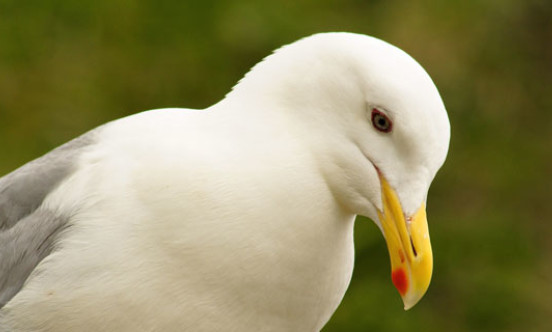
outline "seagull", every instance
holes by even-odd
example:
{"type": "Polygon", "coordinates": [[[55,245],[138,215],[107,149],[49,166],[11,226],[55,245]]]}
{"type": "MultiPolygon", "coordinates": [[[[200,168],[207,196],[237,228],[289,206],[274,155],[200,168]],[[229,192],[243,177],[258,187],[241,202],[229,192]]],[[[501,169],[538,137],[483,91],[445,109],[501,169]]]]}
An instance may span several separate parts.
{"type": "Polygon", "coordinates": [[[392,280],[408,310],[417,303],[429,287],[432,271],[432,255],[426,215],[427,192],[448,151],[451,127],[440,94],[426,71],[404,51],[372,36],[337,32],[315,34],[280,48],[252,68],[221,101],[203,110],[172,108],[150,110],[104,124],[0,178],[0,331],[320,331],[341,302],[352,276],[354,257],[353,229],[356,215],[367,216],[381,229],[389,251],[392,280]]]}

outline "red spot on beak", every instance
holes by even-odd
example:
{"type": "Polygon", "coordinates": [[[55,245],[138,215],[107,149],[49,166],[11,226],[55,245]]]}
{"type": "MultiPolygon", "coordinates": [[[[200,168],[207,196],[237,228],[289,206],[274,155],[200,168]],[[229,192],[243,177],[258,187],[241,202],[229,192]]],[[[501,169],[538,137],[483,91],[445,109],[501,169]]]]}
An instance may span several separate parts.
{"type": "Polygon", "coordinates": [[[405,270],[402,268],[400,268],[393,271],[392,272],[392,281],[395,286],[401,295],[405,295],[408,289],[408,279],[405,270]]]}

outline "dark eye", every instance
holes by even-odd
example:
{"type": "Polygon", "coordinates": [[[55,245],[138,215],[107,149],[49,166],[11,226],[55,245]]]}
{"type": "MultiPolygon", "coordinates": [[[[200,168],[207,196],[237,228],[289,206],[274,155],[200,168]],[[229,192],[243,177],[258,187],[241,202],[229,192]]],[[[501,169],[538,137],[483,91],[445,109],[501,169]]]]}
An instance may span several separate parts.
{"type": "Polygon", "coordinates": [[[374,108],[372,111],[371,118],[373,126],[379,131],[386,133],[390,132],[392,129],[392,123],[391,121],[386,115],[374,108]]]}

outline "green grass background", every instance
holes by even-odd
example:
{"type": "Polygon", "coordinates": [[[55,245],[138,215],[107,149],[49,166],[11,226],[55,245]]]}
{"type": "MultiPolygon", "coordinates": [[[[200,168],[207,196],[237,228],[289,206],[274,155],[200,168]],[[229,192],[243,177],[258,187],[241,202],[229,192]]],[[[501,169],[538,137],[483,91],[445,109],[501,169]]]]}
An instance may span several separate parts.
{"type": "Polygon", "coordinates": [[[318,31],[348,31],[374,35],[405,49],[425,67],[439,88],[450,115],[452,138],[448,160],[434,181],[428,200],[428,213],[435,258],[434,278],[425,299],[406,313],[390,281],[388,255],[381,234],[370,221],[361,219],[356,226],[357,259],[353,279],[343,302],[324,331],[551,331],[552,323],[552,0],[383,1],[349,0],[214,1],[46,0],[38,1],[0,0],[0,174],[6,173],[62,143],[104,122],[148,109],[174,106],[204,108],[218,101],[251,66],[277,47],[318,31]]]}

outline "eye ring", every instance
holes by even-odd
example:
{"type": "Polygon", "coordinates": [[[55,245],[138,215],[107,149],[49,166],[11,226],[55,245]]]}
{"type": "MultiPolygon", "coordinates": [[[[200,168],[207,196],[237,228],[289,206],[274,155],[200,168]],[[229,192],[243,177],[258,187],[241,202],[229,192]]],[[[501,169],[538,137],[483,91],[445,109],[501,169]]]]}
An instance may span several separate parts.
{"type": "Polygon", "coordinates": [[[371,117],[372,123],[374,128],[379,131],[382,132],[387,133],[391,132],[393,125],[391,120],[384,114],[380,111],[375,108],[372,110],[371,117]]]}

